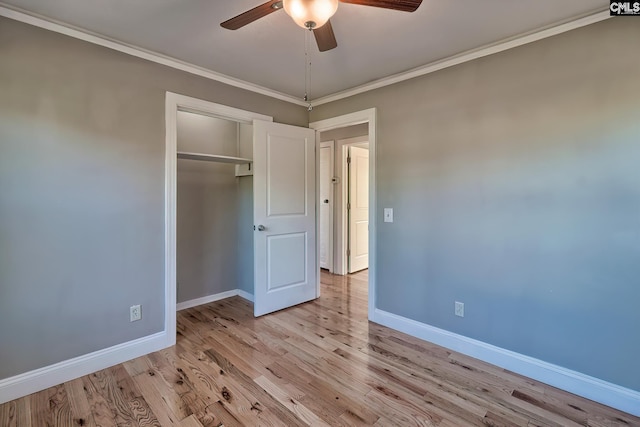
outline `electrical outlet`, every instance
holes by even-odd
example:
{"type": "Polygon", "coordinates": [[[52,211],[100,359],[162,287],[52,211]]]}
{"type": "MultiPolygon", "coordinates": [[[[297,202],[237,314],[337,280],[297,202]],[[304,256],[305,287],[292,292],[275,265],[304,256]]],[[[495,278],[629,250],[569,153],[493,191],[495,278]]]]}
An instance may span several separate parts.
{"type": "Polygon", "coordinates": [[[141,320],[141,306],[139,305],[135,305],[130,307],[130,322],[141,320]]]}
{"type": "Polygon", "coordinates": [[[464,303],[455,301],[455,308],[454,312],[456,316],[463,317],[464,317],[464,303]]]}

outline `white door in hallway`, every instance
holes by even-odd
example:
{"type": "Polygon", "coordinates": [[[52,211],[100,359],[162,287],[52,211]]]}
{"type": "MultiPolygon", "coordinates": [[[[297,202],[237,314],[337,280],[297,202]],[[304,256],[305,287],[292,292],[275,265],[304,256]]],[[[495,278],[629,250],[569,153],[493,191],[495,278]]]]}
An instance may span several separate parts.
{"type": "Polygon", "coordinates": [[[316,223],[316,181],[315,130],[262,121],[254,121],[254,254],[255,258],[254,315],[259,316],[317,298],[316,223]]]}
{"type": "Polygon", "coordinates": [[[325,142],[321,144],[319,160],[319,177],[320,181],[319,186],[319,213],[320,217],[319,226],[319,236],[320,240],[319,251],[319,259],[320,267],[333,272],[333,210],[334,186],[332,180],[334,171],[333,167],[334,157],[334,153],[333,142],[325,142]]]}
{"type": "Polygon", "coordinates": [[[348,272],[353,273],[368,268],[369,256],[368,257],[369,235],[369,150],[364,148],[356,147],[349,147],[348,174],[349,181],[348,186],[349,190],[348,203],[349,242],[348,247],[348,272]]]}

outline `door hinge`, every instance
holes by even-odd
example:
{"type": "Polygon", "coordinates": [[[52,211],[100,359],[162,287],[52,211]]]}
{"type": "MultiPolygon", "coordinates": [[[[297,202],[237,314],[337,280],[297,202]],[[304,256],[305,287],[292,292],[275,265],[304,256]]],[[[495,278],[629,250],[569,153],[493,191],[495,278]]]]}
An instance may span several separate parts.
{"type": "Polygon", "coordinates": [[[350,249],[347,249],[347,256],[350,256],[351,252],[350,249]]]}
{"type": "Polygon", "coordinates": [[[347,163],[350,164],[351,162],[351,157],[349,157],[351,156],[347,157],[347,163]]]}
{"type": "Polygon", "coordinates": [[[351,209],[350,202],[348,202],[347,205],[347,210],[350,210],[351,209]]]}

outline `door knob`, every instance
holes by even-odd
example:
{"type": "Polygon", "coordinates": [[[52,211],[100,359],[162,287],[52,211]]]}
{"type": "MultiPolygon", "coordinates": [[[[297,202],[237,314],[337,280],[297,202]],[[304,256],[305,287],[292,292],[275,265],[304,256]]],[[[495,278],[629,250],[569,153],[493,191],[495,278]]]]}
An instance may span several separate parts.
{"type": "Polygon", "coordinates": [[[265,231],[266,229],[267,228],[263,225],[258,225],[257,229],[259,230],[257,231],[265,231]]]}
{"type": "Polygon", "coordinates": [[[324,199],[323,203],[328,204],[329,202],[329,200],[328,199],[324,199]]]}

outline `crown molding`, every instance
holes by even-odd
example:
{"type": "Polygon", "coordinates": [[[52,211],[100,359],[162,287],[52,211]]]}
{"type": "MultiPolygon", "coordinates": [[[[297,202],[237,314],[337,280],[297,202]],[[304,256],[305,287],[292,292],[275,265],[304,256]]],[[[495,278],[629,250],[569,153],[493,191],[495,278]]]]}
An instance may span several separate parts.
{"type": "MultiPolygon", "coordinates": [[[[65,35],[163,65],[235,87],[301,106],[308,106],[308,104],[296,97],[232,77],[167,56],[125,43],[79,28],[0,3],[0,16],[18,21],[65,35]]],[[[608,10],[583,16],[561,24],[517,36],[459,54],[409,70],[310,101],[312,106],[318,106],[387,86],[497,53],[593,24],[611,18],[608,10]]]]}
{"type": "Polygon", "coordinates": [[[437,61],[403,72],[373,81],[369,83],[319,98],[311,101],[312,106],[317,106],[339,100],[421,76],[470,61],[514,48],[586,26],[611,18],[608,10],[583,16],[561,24],[513,37],[437,61]]]}
{"type": "Polygon", "coordinates": [[[0,2],[0,16],[1,16],[88,42],[133,56],[222,83],[235,87],[301,106],[309,105],[298,98],[261,86],[238,79],[161,54],[128,44],[76,27],[19,9],[13,7],[0,2]]]}

